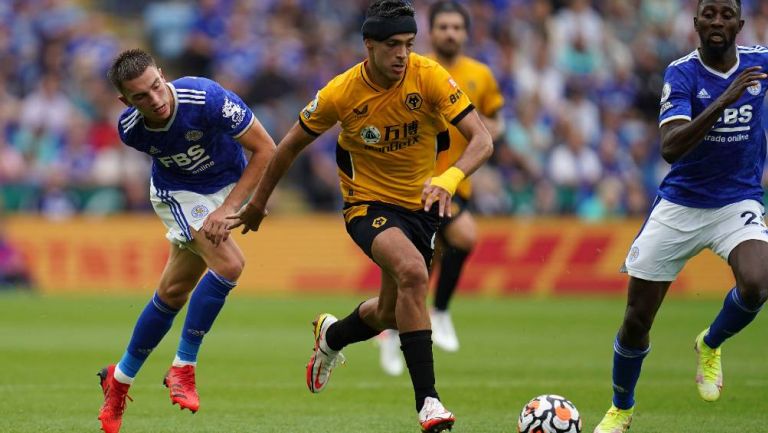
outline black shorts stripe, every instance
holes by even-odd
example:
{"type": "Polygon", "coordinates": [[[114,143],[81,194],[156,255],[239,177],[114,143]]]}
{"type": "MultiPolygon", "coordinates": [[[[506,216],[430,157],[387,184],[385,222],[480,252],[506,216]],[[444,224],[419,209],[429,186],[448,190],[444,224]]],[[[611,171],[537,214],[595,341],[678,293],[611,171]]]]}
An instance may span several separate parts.
{"type": "Polygon", "coordinates": [[[468,114],[473,110],[475,109],[474,105],[470,103],[470,105],[466,108],[453,119],[449,122],[455,126],[468,114]]]}

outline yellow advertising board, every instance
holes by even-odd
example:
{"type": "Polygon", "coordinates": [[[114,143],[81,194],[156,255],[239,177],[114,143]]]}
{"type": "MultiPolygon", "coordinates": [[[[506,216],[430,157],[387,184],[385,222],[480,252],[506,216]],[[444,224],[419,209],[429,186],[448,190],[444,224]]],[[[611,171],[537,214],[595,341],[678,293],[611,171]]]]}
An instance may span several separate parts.
{"type": "MultiPolygon", "coordinates": [[[[464,293],[504,295],[521,294],[541,295],[578,294],[624,294],[627,276],[618,272],[630,244],[642,222],[637,220],[589,224],[573,219],[480,219],[479,224],[479,242],[466,267],[458,290],[464,293]]],[[[155,216],[112,216],[104,219],[75,219],[62,222],[51,222],[36,217],[18,216],[4,220],[5,233],[13,243],[22,249],[29,262],[37,286],[44,292],[99,292],[104,293],[147,292],[153,289],[163,269],[169,248],[164,228],[155,216]]],[[[269,216],[259,232],[234,236],[246,255],[246,268],[239,282],[238,291],[257,293],[281,291],[329,293],[374,292],[379,284],[379,269],[364,255],[347,235],[340,215],[307,215],[303,216],[269,216]]],[[[696,296],[720,296],[734,284],[730,270],[724,261],[710,252],[705,252],[689,262],[673,287],[673,292],[696,296]]]]}

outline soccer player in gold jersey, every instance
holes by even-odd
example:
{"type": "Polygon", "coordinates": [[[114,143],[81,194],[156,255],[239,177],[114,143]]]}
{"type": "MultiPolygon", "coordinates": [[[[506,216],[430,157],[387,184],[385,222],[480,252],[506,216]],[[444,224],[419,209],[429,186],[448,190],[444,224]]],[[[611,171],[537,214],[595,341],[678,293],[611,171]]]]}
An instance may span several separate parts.
{"type": "Polygon", "coordinates": [[[450,201],[460,181],[477,169],[492,153],[492,140],[470,100],[446,71],[436,62],[411,52],[417,29],[413,6],[402,0],[377,0],[369,6],[362,29],[367,59],[331,80],[299,115],[299,120],[283,138],[252,199],[240,212],[231,216],[231,229],[243,225],[243,232],[258,229],[266,212],[267,199],[298,154],[318,136],[340,122],[341,126],[336,152],[347,231],[355,242],[383,270],[379,296],[365,301],[340,321],[330,314],[319,314],[314,323],[315,348],[306,371],[307,386],[315,394],[325,389],[333,367],[344,359],[340,351],[346,345],[370,339],[385,329],[398,329],[414,390],[420,426],[423,432],[439,432],[451,428],[455,420],[454,415],[443,406],[436,390],[429,314],[426,307],[429,268],[440,218],[451,216],[450,201]],[[465,151],[453,165],[438,176],[434,175],[437,148],[447,145],[449,123],[455,125],[468,141],[465,151]]]}
{"type": "MultiPolygon", "coordinates": [[[[432,4],[429,10],[430,38],[433,51],[429,56],[445,68],[471,100],[492,137],[496,140],[504,131],[504,121],[500,111],[505,101],[489,67],[482,63],[462,54],[467,39],[470,22],[469,12],[459,3],[451,0],[442,0],[432,4]]],[[[453,198],[452,217],[442,221],[438,234],[440,257],[439,272],[433,306],[430,312],[434,344],[444,350],[455,353],[459,348],[459,342],[448,309],[450,300],[455,290],[465,262],[477,240],[477,225],[467,208],[471,192],[470,178],[465,178],[459,185],[453,198]]],[[[384,371],[391,375],[400,375],[404,369],[399,349],[399,343],[396,331],[389,330],[382,333],[379,340],[381,352],[381,365],[384,371]]],[[[449,127],[450,147],[438,154],[435,174],[440,174],[457,162],[466,148],[467,140],[457,128],[449,127]]]]}

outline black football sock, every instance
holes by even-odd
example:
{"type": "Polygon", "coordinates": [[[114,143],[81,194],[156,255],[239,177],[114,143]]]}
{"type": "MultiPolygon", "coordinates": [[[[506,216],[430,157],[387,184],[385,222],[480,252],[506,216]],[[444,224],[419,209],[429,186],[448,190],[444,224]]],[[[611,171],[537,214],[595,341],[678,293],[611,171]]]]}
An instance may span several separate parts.
{"type": "Polygon", "coordinates": [[[456,289],[459,278],[464,264],[470,252],[469,251],[456,248],[447,245],[442,254],[439,277],[435,294],[434,305],[435,309],[439,311],[447,311],[449,303],[456,289]]]}
{"type": "Polygon", "coordinates": [[[337,351],[350,344],[367,340],[379,334],[381,332],[371,327],[363,321],[359,314],[359,305],[351,314],[335,323],[330,326],[326,332],[326,343],[330,349],[337,351]]]}
{"type": "Polygon", "coordinates": [[[415,394],[417,413],[421,410],[426,397],[431,397],[439,399],[435,386],[434,364],[432,350],[431,330],[419,330],[400,334],[401,348],[409,371],[415,394]]]}

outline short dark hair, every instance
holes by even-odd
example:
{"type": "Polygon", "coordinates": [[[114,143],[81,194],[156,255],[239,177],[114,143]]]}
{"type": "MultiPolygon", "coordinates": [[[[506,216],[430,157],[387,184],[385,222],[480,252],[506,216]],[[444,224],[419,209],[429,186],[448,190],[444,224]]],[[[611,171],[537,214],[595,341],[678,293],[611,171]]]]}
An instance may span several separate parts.
{"type": "Polygon", "coordinates": [[[434,27],[434,23],[437,16],[441,13],[459,13],[463,18],[465,28],[469,29],[470,25],[470,17],[468,11],[463,5],[456,1],[450,0],[441,0],[431,4],[429,11],[429,20],[430,30],[434,27]]]}
{"type": "MultiPolygon", "coordinates": [[[[741,0],[735,0],[736,4],[737,5],[739,14],[741,14],[742,9],[741,0]]],[[[697,5],[697,12],[700,7],[701,7],[702,3],[705,0],[698,0],[697,5]]]]}
{"type": "Polygon", "coordinates": [[[156,66],[155,60],[150,54],[143,50],[139,49],[129,49],[120,53],[113,61],[107,73],[107,77],[114,87],[118,90],[122,92],[122,86],[123,82],[134,79],[143,74],[148,67],[156,66]]]}
{"type": "Polygon", "coordinates": [[[397,17],[406,16],[415,17],[415,10],[409,2],[402,0],[374,0],[369,6],[366,12],[366,17],[397,18],[397,17]]]}

